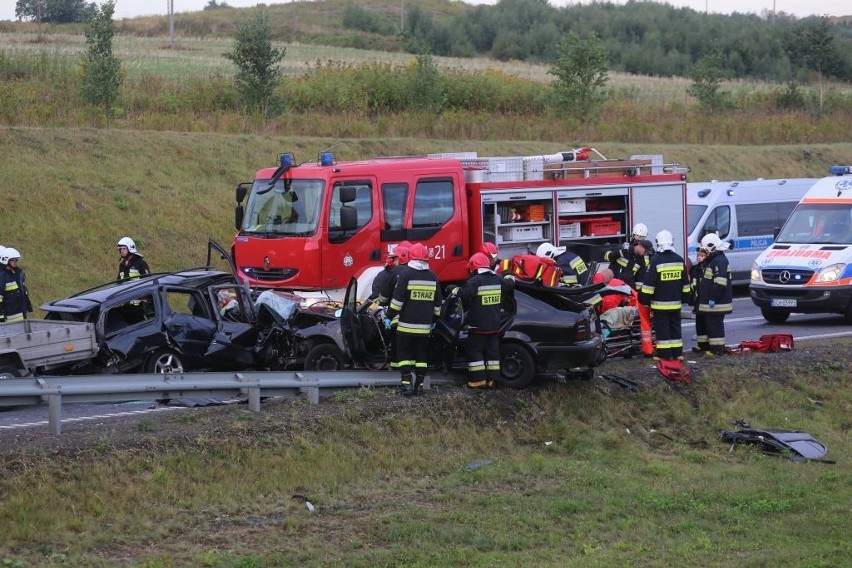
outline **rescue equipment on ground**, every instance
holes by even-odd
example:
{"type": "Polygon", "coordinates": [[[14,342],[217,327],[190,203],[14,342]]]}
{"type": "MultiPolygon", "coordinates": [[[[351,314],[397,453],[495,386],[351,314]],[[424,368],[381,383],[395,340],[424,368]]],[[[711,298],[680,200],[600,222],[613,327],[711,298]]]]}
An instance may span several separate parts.
{"type": "Polygon", "coordinates": [[[681,360],[665,360],[663,359],[657,362],[657,369],[665,378],[677,383],[689,384],[691,380],[691,373],[681,360]]]}
{"type": "Polygon", "coordinates": [[[747,353],[751,352],[770,353],[785,351],[790,351],[794,349],[794,339],[791,334],[780,333],[776,334],[767,334],[763,335],[756,341],[745,340],[735,347],[728,349],[732,353],[747,353]]]}

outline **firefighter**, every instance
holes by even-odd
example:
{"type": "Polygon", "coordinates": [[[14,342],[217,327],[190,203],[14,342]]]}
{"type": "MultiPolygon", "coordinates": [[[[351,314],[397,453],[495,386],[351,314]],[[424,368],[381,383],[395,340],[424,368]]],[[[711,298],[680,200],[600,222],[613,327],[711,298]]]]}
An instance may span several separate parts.
{"type": "Polygon", "coordinates": [[[494,243],[486,241],[482,245],[480,252],[484,253],[489,259],[491,269],[494,271],[500,262],[498,258],[499,251],[497,247],[494,243]]]}
{"type": "Polygon", "coordinates": [[[643,267],[647,268],[649,260],[644,254],[640,255],[635,252],[635,244],[646,241],[648,233],[648,227],[643,223],[637,223],[633,228],[629,240],[623,244],[621,248],[611,251],[607,251],[604,255],[604,260],[610,263],[609,268],[613,273],[615,278],[625,281],[632,287],[636,288],[636,281],[641,282],[641,277],[637,279],[637,274],[643,267]]]}
{"type": "Polygon", "coordinates": [[[704,314],[699,314],[698,309],[698,286],[702,277],[708,258],[707,251],[699,246],[696,252],[696,259],[694,263],[688,267],[690,278],[690,304],[692,307],[692,311],[695,316],[696,335],[695,336],[698,345],[692,348],[692,352],[702,353],[706,351],[709,346],[707,341],[706,326],[706,322],[704,314]]]}
{"type": "MultiPolygon", "coordinates": [[[[648,239],[643,239],[635,242],[633,246],[634,255],[638,260],[637,264],[638,269],[635,275],[635,288],[638,294],[641,291],[642,283],[647,272],[653,250],[653,245],[648,239]]],[[[652,330],[651,312],[648,306],[639,303],[637,307],[640,321],[641,341],[641,348],[644,356],[651,357],[654,355],[654,346],[652,330]]]]}
{"type": "Polygon", "coordinates": [[[120,256],[120,261],[118,270],[117,281],[132,279],[137,279],[142,276],[150,274],[150,269],[142,254],[138,252],[135,242],[129,237],[123,237],[117,242],[117,246],[120,256]]]}
{"type": "MultiPolygon", "coordinates": [[[[550,243],[543,243],[537,248],[536,255],[542,258],[548,258],[555,261],[562,274],[559,280],[559,284],[571,286],[581,284],[585,284],[589,276],[589,271],[583,259],[574,253],[566,250],[566,247],[556,247],[550,243]]],[[[594,307],[597,312],[597,307],[602,301],[600,294],[595,292],[583,298],[583,302],[594,307]]]]}
{"type": "Polygon", "coordinates": [[[397,320],[396,334],[398,363],[404,396],[418,395],[426,374],[427,368],[428,339],[433,328],[435,319],[439,316],[442,298],[435,273],[429,269],[428,258],[428,250],[423,244],[417,243],[412,245],[409,251],[408,268],[401,273],[396,283],[388,311],[388,318],[397,320]]]}
{"type": "Polygon", "coordinates": [[[562,271],[561,284],[570,285],[575,285],[586,279],[588,269],[582,258],[572,252],[567,251],[566,247],[557,247],[548,242],[540,244],[536,251],[536,255],[543,258],[549,258],[555,261],[557,265],[562,271]]]}
{"type": "Polygon", "coordinates": [[[390,251],[386,255],[384,267],[374,278],[371,287],[371,293],[369,297],[370,300],[378,300],[383,290],[390,286],[390,281],[394,278],[397,265],[398,256],[397,247],[390,251]]]}
{"type": "Polygon", "coordinates": [[[497,275],[492,268],[492,261],[485,253],[477,253],[471,256],[467,265],[469,277],[463,286],[454,290],[459,296],[467,316],[465,320],[469,327],[467,348],[469,372],[467,386],[475,389],[492,387],[500,372],[499,332],[502,302],[513,295],[514,281],[497,275]]]}
{"type": "Polygon", "coordinates": [[[696,329],[698,337],[698,348],[710,354],[726,354],[725,341],[724,319],[725,315],[732,312],[732,275],[727,258],[724,252],[729,246],[714,233],[709,233],[702,238],[701,246],[707,253],[707,258],[697,286],[697,300],[698,308],[696,322],[696,329]],[[698,328],[699,316],[702,320],[702,329],[698,328]]]}
{"type": "MultiPolygon", "coordinates": [[[[396,257],[396,262],[394,268],[390,271],[390,276],[383,284],[378,297],[376,299],[376,303],[382,306],[387,306],[390,301],[399,276],[406,270],[409,260],[409,252],[412,244],[408,241],[402,241],[394,248],[392,252],[396,257]]],[[[396,321],[394,321],[389,317],[384,318],[384,325],[388,332],[388,342],[389,348],[390,366],[392,370],[398,369],[399,365],[397,353],[396,321]]]]}
{"type": "Polygon", "coordinates": [[[650,307],[653,314],[653,323],[656,340],[656,358],[667,360],[682,359],[683,348],[681,322],[681,311],[684,301],[688,301],[690,287],[684,259],[674,251],[673,236],[668,230],[662,230],[656,236],[656,253],[652,258],[640,292],[640,303],[650,307]]]}
{"type": "Polygon", "coordinates": [[[0,262],[3,266],[0,275],[0,322],[13,322],[25,320],[27,313],[31,313],[33,309],[25,282],[25,276],[22,269],[18,265],[21,255],[16,249],[9,247],[0,251],[0,262]]]}

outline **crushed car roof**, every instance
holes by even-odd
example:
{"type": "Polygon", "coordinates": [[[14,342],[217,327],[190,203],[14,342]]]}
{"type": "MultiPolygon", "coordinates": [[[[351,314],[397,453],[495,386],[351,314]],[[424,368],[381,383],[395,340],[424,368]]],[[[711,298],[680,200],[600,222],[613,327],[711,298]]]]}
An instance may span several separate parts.
{"type": "Polygon", "coordinates": [[[235,283],[233,275],[227,272],[197,269],[176,272],[152,274],[138,279],[118,282],[110,282],[75,294],[63,299],[54,300],[41,305],[40,309],[46,312],[72,312],[77,313],[89,311],[95,309],[103,303],[120,296],[131,295],[155,286],[175,286],[189,288],[202,289],[212,285],[235,283]]]}

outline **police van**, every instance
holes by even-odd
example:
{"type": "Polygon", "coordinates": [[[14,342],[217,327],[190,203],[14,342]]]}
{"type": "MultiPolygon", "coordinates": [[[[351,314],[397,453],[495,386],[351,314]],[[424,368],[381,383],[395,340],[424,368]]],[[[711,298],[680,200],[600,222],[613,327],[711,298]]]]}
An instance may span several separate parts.
{"type": "Polygon", "coordinates": [[[832,166],[829,170],[834,176],[819,180],[806,194],[790,216],[774,243],[758,257],[751,271],[750,293],[752,300],[761,310],[764,318],[771,323],[784,323],[791,313],[843,313],[847,322],[852,323],[852,166],[832,166]]]}
{"type": "Polygon", "coordinates": [[[687,195],[688,253],[693,261],[702,237],[709,232],[716,231],[721,239],[730,244],[726,254],[732,271],[734,284],[748,284],[752,265],[757,257],[769,246],[789,215],[805,194],[819,178],[798,178],[794,179],[760,179],[747,181],[709,182],[688,183],[687,195]]]}

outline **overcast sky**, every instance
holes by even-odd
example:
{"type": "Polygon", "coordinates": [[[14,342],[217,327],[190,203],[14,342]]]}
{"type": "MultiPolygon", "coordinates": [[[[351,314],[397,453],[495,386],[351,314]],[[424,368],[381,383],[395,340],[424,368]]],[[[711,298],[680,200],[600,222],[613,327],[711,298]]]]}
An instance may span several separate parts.
{"type": "MultiPolygon", "coordinates": [[[[679,7],[689,7],[699,11],[707,10],[719,13],[730,13],[734,11],[761,14],[764,10],[784,12],[801,17],[811,15],[852,15],[852,3],[848,0],[813,0],[809,1],[795,0],[668,0],[668,4],[679,7]]],[[[116,0],[116,18],[161,14],[167,13],[167,0],[116,0]]],[[[175,12],[202,10],[209,0],[174,0],[175,12]]],[[[0,20],[13,20],[16,0],[0,0],[0,20]]],[[[259,0],[225,0],[230,6],[237,7],[255,6],[259,0]]],[[[563,6],[580,2],[565,0],[549,0],[554,6],[563,6]]],[[[495,4],[497,0],[472,0],[467,3],[495,4]]],[[[265,0],[266,4],[285,3],[289,0],[265,0]]],[[[368,4],[370,0],[363,0],[361,4],[368,4]]],[[[415,0],[408,0],[407,4],[412,4],[415,0]]],[[[624,0],[613,0],[618,4],[624,0]]]]}

